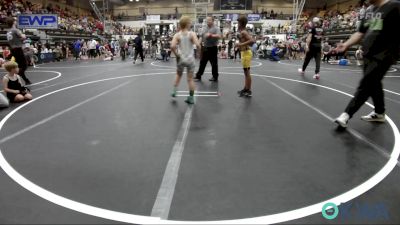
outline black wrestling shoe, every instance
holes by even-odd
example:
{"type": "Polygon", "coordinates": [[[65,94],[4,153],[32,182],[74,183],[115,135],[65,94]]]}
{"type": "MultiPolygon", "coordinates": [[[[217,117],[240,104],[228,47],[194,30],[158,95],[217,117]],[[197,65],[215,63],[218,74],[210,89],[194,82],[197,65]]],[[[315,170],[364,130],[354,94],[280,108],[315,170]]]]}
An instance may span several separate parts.
{"type": "Polygon", "coordinates": [[[194,82],[201,82],[202,81],[201,77],[195,77],[194,80],[194,82]]]}

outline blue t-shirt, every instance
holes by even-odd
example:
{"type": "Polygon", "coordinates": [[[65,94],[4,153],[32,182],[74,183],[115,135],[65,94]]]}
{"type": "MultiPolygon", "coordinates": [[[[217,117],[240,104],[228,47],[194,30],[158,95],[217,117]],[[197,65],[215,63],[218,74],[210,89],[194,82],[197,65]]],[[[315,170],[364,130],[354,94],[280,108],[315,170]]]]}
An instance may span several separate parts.
{"type": "Polygon", "coordinates": [[[80,41],[76,41],[74,44],[74,49],[79,50],[81,49],[81,45],[80,41]]]}
{"type": "Polygon", "coordinates": [[[275,47],[274,47],[271,52],[272,57],[273,56],[277,56],[278,51],[279,53],[279,48],[275,47]]]}

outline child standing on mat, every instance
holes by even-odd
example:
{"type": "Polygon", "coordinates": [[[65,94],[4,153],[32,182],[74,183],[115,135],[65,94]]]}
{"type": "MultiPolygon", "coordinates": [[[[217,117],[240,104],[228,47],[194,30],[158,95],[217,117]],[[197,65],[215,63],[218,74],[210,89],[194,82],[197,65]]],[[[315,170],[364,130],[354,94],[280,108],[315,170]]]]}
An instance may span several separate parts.
{"type": "Polygon", "coordinates": [[[239,96],[242,97],[251,97],[252,93],[251,89],[252,81],[250,73],[251,62],[252,58],[252,51],[250,47],[251,46],[255,43],[254,39],[251,36],[246,29],[246,26],[248,22],[248,20],[246,16],[243,15],[239,17],[238,22],[238,38],[239,42],[236,46],[240,49],[241,59],[242,63],[245,77],[245,82],[244,89],[240,91],[238,91],[239,96]]]}
{"type": "Polygon", "coordinates": [[[30,100],[32,99],[32,95],[30,93],[28,89],[23,86],[22,77],[17,74],[19,70],[18,65],[17,63],[11,61],[5,64],[4,63],[4,67],[8,73],[8,74],[3,77],[3,87],[8,99],[12,102],[21,102],[26,100],[30,100]]]}
{"type": "Polygon", "coordinates": [[[189,104],[194,104],[194,95],[195,87],[193,79],[193,75],[195,67],[195,63],[194,50],[193,45],[196,45],[199,50],[201,47],[195,33],[188,30],[191,26],[191,21],[189,17],[183,16],[180,20],[180,32],[176,33],[173,38],[171,48],[172,52],[176,55],[177,61],[177,73],[175,81],[173,90],[172,97],[176,97],[179,84],[185,68],[187,68],[187,79],[189,87],[189,95],[185,102],[189,104]]]}

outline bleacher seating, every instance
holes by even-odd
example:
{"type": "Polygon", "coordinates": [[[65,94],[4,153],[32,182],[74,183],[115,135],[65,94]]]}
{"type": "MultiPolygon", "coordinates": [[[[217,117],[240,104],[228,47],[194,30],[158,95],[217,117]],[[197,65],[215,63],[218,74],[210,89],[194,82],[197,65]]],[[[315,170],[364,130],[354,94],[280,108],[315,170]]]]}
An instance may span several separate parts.
{"type": "MultiPolygon", "coordinates": [[[[118,16],[116,19],[119,21],[141,21],[146,20],[146,17],[142,15],[143,16],[118,16]]],[[[174,18],[179,18],[183,15],[181,14],[174,15],[170,14],[163,14],[165,15],[160,15],[160,19],[163,20],[168,20],[174,18]]]]}
{"type": "Polygon", "coordinates": [[[87,39],[96,38],[96,36],[91,33],[85,32],[74,32],[62,30],[46,30],[45,32],[50,38],[55,39],[60,39],[69,40],[74,39],[72,40],[81,39],[87,39]]]}
{"type": "MultiPolygon", "coordinates": [[[[345,41],[350,38],[351,35],[356,32],[355,28],[337,28],[339,29],[329,30],[326,33],[326,37],[329,38],[329,42],[334,45],[342,40],[345,41]]],[[[355,53],[358,48],[358,45],[354,45],[346,52],[346,56],[349,58],[355,58],[355,53]]]]}

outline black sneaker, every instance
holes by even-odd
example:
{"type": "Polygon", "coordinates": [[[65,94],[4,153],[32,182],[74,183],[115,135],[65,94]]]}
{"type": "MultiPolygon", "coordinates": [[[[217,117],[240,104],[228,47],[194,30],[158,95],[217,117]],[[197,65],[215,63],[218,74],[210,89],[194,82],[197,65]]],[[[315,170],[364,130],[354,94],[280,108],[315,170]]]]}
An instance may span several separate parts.
{"type": "Polygon", "coordinates": [[[238,92],[240,98],[241,97],[252,97],[252,91],[243,89],[243,90],[238,92]]]}
{"type": "Polygon", "coordinates": [[[209,81],[214,82],[218,82],[218,79],[214,78],[210,78],[212,79],[209,79],[209,81]]]}
{"type": "Polygon", "coordinates": [[[244,91],[245,93],[246,91],[247,90],[243,89],[237,92],[239,95],[243,95],[244,91]]]}
{"type": "Polygon", "coordinates": [[[202,82],[201,77],[195,77],[194,80],[194,82],[201,82],[201,80],[202,82]]]}
{"type": "Polygon", "coordinates": [[[244,89],[240,91],[238,91],[239,97],[245,97],[247,92],[247,91],[248,90],[244,89]]]}
{"type": "Polygon", "coordinates": [[[244,95],[246,97],[252,97],[252,92],[253,91],[249,90],[245,92],[244,95]]]}

